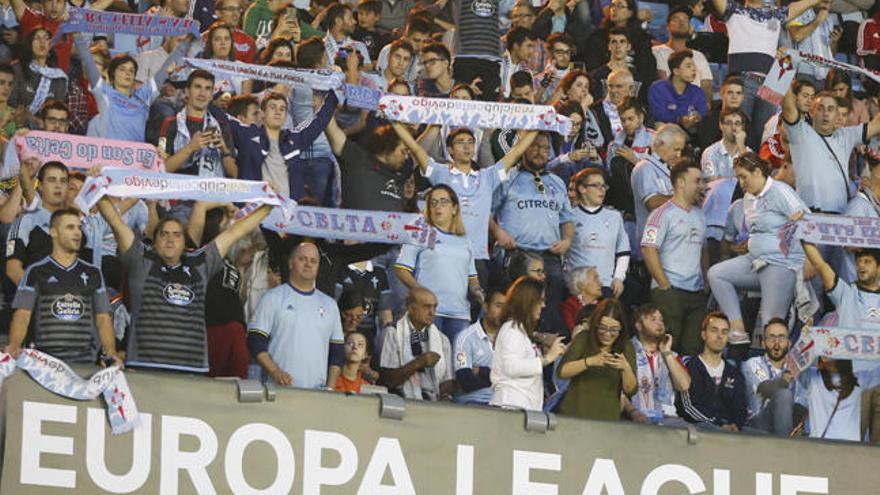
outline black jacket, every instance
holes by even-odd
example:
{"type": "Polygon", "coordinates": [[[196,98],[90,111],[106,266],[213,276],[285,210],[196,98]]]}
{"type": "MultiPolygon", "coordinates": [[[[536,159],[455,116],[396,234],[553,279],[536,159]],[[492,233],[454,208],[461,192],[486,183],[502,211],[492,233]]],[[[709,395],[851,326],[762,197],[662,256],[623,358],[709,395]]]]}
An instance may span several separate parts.
{"type": "Polygon", "coordinates": [[[721,382],[716,386],[714,379],[709,375],[704,364],[698,356],[694,356],[687,361],[686,366],[691,378],[691,384],[688,391],[676,393],[676,407],[679,415],[684,419],[693,423],[711,423],[721,426],[728,424],[734,424],[741,429],[747,420],[748,408],[745,385],[745,380],[737,366],[725,361],[721,382]]]}

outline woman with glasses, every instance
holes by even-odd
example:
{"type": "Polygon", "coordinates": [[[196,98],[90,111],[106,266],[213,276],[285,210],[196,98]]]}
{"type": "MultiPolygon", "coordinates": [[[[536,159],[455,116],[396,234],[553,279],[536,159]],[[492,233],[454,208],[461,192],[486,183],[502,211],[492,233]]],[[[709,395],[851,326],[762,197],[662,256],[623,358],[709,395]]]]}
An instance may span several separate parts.
{"type": "MultiPolygon", "coordinates": [[[[232,27],[221,22],[214,22],[205,35],[204,49],[198,58],[213,60],[235,61],[234,40],[232,27]]],[[[238,94],[246,94],[252,91],[252,80],[238,77],[216,74],[214,93],[227,92],[238,94]]]]}
{"type": "Polygon", "coordinates": [[[622,295],[630,258],[630,243],[621,212],[604,205],[608,188],[602,168],[586,168],[578,173],[573,180],[579,204],[573,211],[577,227],[572,245],[565,255],[566,265],[569,269],[588,266],[596,267],[604,293],[618,298],[622,295]]]}
{"type": "Polygon", "coordinates": [[[436,229],[437,238],[433,249],[406,244],[402,248],[394,269],[398,279],[410,290],[419,286],[425,287],[436,295],[438,303],[434,325],[453,342],[458,333],[470,324],[470,306],[467,293],[471,292],[482,306],[483,295],[479,285],[472,249],[466,236],[458,197],[450,186],[441,184],[431,189],[426,198],[425,216],[428,223],[436,229]]]}
{"type": "Polygon", "coordinates": [[[88,45],[87,38],[76,34],[74,41],[98,109],[98,115],[89,122],[87,134],[91,136],[127,141],[144,142],[150,106],[160,95],[160,89],[170,74],[168,70],[184,56],[190,45],[190,37],[180,43],[171,55],[164,62],[153,77],[144,82],[140,87],[136,87],[137,61],[129,54],[120,54],[114,57],[106,68],[106,80],[97,66],[95,57],[88,45]]]}
{"type": "Polygon", "coordinates": [[[446,137],[446,148],[451,158],[451,163],[439,163],[431,158],[428,154],[403,125],[397,122],[390,123],[402,141],[410,150],[424,177],[434,184],[442,184],[451,188],[462,201],[461,214],[464,224],[465,232],[477,261],[479,277],[483,286],[488,286],[488,236],[491,214],[493,193],[535,138],[537,131],[523,132],[516,144],[500,161],[491,167],[479,168],[474,161],[474,151],[478,143],[475,138],[475,132],[469,128],[459,128],[449,131],[446,137]]]}
{"type": "Polygon", "coordinates": [[[744,325],[738,294],[738,290],[761,290],[760,312],[762,328],[773,318],[786,318],[795,292],[796,279],[804,263],[805,254],[799,243],[792,243],[791,250],[787,255],[782,252],[778,232],[787,222],[799,220],[809,209],[791,187],[770,177],[770,166],[755,153],[747,152],[734,160],[734,173],[745,195],[742,201],[746,227],[749,232],[747,253],[712,266],[708,272],[708,278],[713,294],[721,309],[730,320],[731,330],[729,340],[731,344],[744,344],[750,341],[744,325]]]}
{"type": "Polygon", "coordinates": [[[574,175],[595,161],[599,162],[599,156],[597,151],[590,141],[586,140],[582,132],[585,116],[584,111],[579,103],[572,101],[568,101],[559,106],[557,113],[567,117],[571,120],[572,126],[568,135],[564,137],[555,133],[551,136],[552,153],[556,156],[548,163],[547,168],[562,179],[567,185],[574,175]]]}
{"type": "Polygon", "coordinates": [[[609,299],[600,303],[592,313],[588,330],[578,333],[573,339],[558,368],[558,378],[571,380],[567,392],[560,405],[559,414],[591,419],[619,420],[621,411],[621,393],[631,397],[637,390],[635,352],[632,343],[624,334],[624,315],[622,306],[617,300],[609,299]]]}
{"type": "Polygon", "coordinates": [[[544,401],[543,373],[544,367],[554,363],[565,351],[562,337],[556,337],[544,352],[539,344],[535,344],[535,335],[544,304],[544,283],[530,277],[520,277],[508,290],[501,318],[504,322],[496,336],[490,375],[492,386],[492,397],[489,404],[501,407],[541,411],[544,401]]]}

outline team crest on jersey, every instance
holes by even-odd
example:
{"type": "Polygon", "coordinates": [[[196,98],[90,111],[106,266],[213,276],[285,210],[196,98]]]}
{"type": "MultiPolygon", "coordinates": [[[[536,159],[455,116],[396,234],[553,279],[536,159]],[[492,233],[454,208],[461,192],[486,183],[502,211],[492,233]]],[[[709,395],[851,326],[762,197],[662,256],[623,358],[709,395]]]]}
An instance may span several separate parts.
{"type": "Polygon", "coordinates": [[[880,308],[876,307],[871,307],[866,310],[867,319],[872,320],[880,319],[880,308]]]}
{"type": "Polygon", "coordinates": [[[323,319],[326,313],[326,310],[322,305],[319,309],[319,316],[323,319]]]}
{"type": "Polygon", "coordinates": [[[645,231],[644,237],[646,242],[651,243],[655,242],[657,238],[657,229],[653,227],[648,227],[645,231]]]}
{"type": "Polygon", "coordinates": [[[65,294],[55,299],[51,306],[51,313],[55,318],[66,321],[74,321],[78,320],[83,316],[85,306],[83,300],[77,296],[72,294],[65,294]]]}
{"type": "Polygon", "coordinates": [[[8,240],[6,246],[6,256],[7,258],[11,257],[14,253],[15,247],[15,241],[13,240],[8,240]]]}
{"type": "Polygon", "coordinates": [[[163,295],[167,302],[176,306],[186,306],[192,303],[195,297],[194,291],[188,286],[178,283],[171,283],[166,285],[163,291],[163,295]]]}
{"type": "Polygon", "coordinates": [[[467,357],[465,353],[466,352],[458,352],[456,355],[456,361],[459,367],[466,367],[467,365],[467,357]]]}

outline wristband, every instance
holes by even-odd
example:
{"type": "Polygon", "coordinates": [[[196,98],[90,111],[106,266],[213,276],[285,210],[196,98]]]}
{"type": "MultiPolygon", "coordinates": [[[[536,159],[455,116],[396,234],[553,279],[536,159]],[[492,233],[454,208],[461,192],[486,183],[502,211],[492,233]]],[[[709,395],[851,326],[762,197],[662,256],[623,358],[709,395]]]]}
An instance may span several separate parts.
{"type": "Polygon", "coordinates": [[[668,356],[672,355],[672,351],[662,351],[661,354],[663,358],[670,357],[668,356]]]}

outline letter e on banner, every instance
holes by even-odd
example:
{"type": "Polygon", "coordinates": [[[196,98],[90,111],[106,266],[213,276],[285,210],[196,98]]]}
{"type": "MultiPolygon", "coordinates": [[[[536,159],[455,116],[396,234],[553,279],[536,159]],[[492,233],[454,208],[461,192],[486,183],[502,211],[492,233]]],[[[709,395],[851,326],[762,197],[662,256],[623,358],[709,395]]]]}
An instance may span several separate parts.
{"type": "Polygon", "coordinates": [[[70,437],[55,436],[42,434],[42,425],[43,421],[73,424],[77,422],[77,410],[76,406],[60,405],[24,401],[22,405],[22,415],[20,483],[24,484],[68,488],[76,488],[76,472],[72,470],[48,468],[40,467],[40,457],[42,453],[72,456],[74,452],[74,439],[70,437]]]}
{"type": "Polygon", "coordinates": [[[512,495],[558,495],[558,486],[554,484],[530,482],[530,473],[532,469],[552,471],[560,471],[562,459],[560,455],[529,451],[513,450],[513,459],[512,495]]]}

